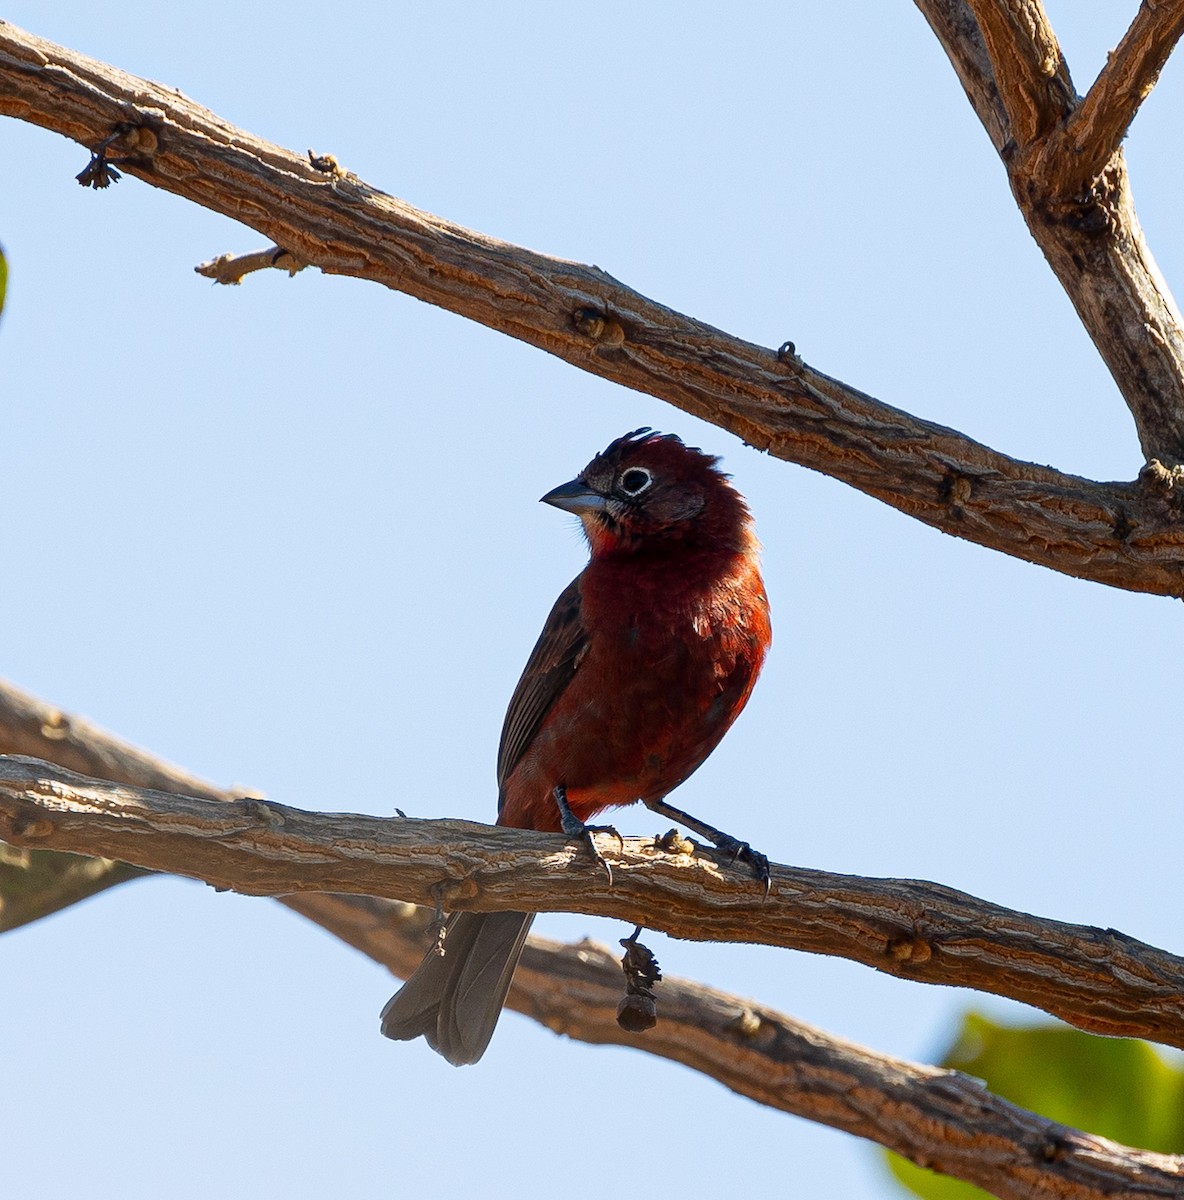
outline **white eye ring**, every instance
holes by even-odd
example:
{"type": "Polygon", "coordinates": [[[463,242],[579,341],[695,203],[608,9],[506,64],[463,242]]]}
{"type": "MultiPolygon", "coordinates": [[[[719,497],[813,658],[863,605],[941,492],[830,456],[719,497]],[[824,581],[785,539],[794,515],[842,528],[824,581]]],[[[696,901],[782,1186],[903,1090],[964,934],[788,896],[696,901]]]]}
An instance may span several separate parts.
{"type": "Polygon", "coordinates": [[[647,469],[640,467],[632,467],[627,469],[622,473],[619,483],[620,488],[626,495],[634,497],[639,495],[652,485],[653,479],[652,475],[647,469]]]}

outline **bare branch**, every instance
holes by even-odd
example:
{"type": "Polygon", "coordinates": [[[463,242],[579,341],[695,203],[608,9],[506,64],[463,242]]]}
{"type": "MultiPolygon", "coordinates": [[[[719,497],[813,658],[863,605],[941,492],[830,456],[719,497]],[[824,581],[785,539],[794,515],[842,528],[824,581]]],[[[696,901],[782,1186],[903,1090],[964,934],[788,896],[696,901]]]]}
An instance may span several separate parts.
{"type": "Polygon", "coordinates": [[[917,5],[951,62],[966,94],[997,152],[1003,153],[1010,137],[1009,118],[997,85],[993,68],[979,24],[967,0],[916,0],[917,5]]]}
{"type": "MultiPolygon", "coordinates": [[[[649,1033],[632,1037],[619,1031],[614,1018],[620,968],[608,953],[588,946],[554,947],[548,957],[548,979],[562,978],[563,987],[550,990],[556,1004],[539,1018],[582,1040],[634,1045],[691,1067],[764,1104],[883,1143],[917,1163],[976,1184],[1001,1197],[1147,1195],[1179,1196],[1184,1177],[1184,1158],[1129,1150],[1028,1113],[991,1094],[980,1082],[959,1073],[894,1060],[848,1043],[769,1009],[687,981],[666,978],[660,986],[660,1021],[649,1033]],[[594,972],[604,979],[594,998],[573,985],[594,972]]],[[[530,993],[535,1004],[550,997],[536,986],[530,993]]],[[[538,951],[532,944],[526,970],[538,951]]]]}
{"type": "Polygon", "coordinates": [[[66,712],[33,696],[6,682],[0,681],[0,754],[25,756],[42,759],[78,773],[133,786],[208,798],[230,800],[233,795],[102,730],[84,717],[66,712]]]}
{"type": "MultiPolygon", "coordinates": [[[[585,1042],[626,1046],[684,1064],[758,1103],[876,1141],[923,1165],[983,1187],[998,1196],[1026,1200],[1035,1194],[1060,1197],[1178,1196],[1184,1169],[1184,1159],[1129,1149],[1064,1127],[1011,1105],[961,1073],[894,1060],[832,1036],[767,1007],[685,980],[665,977],[659,987],[660,1021],[643,1035],[625,1033],[614,1019],[622,985],[619,962],[605,949],[588,941],[569,946],[532,936],[515,978],[508,1005],[558,1033],[585,1042]]],[[[400,921],[392,911],[401,906],[361,896],[293,897],[294,904],[332,904],[333,921],[346,940],[402,977],[415,967],[426,945],[423,911],[411,909],[400,921]]]]}
{"type": "Polygon", "coordinates": [[[200,264],[194,268],[195,272],[218,283],[228,285],[238,285],[247,274],[261,270],[274,268],[286,271],[292,277],[308,265],[277,245],[241,255],[223,254],[212,260],[200,264]]]}
{"type": "Polygon", "coordinates": [[[712,851],[669,854],[653,840],[627,839],[613,857],[613,884],[579,845],[554,835],[460,822],[313,813],[256,799],[222,802],[109,784],[25,757],[0,758],[0,836],[13,845],[97,855],[188,876],[250,895],[280,895],[312,890],[392,897],[449,909],[563,911],[615,917],[684,939],[768,944],[845,957],[910,980],[976,988],[1030,1003],[1092,1032],[1146,1037],[1184,1048],[1184,960],[1114,932],[1040,919],[987,903],[940,885],[918,881],[865,879],[777,865],[767,900],[759,882],[712,851]]]}
{"type": "MultiPolygon", "coordinates": [[[[1083,117],[1065,65],[1039,0],[915,0],[948,54],[1007,169],[1012,192],[1033,236],[1065,290],[1122,393],[1134,419],[1145,458],[1173,467],[1184,464],[1184,330],[1178,308],[1147,246],[1135,212],[1123,155],[1118,148],[1085,179],[1064,123],[1079,132],[1095,127],[1109,129],[1113,122],[1097,124],[1102,96],[1083,117]]],[[[1110,134],[1099,132],[1094,149],[1110,134]]]]}
{"type": "MultiPolygon", "coordinates": [[[[561,1034],[584,1041],[625,1045],[680,1062],[761,1103],[874,1140],[916,1161],[968,1180],[1006,1197],[1026,1197],[1037,1191],[1081,1200],[1131,1194],[1134,1183],[1149,1189],[1139,1195],[1174,1195],[1179,1160],[1120,1148],[1101,1139],[1075,1133],[1005,1103],[959,1075],[902,1063],[854,1046],[762,1006],[669,977],[662,983],[660,1024],[643,1036],[622,1032],[615,1019],[621,988],[620,968],[605,951],[585,943],[567,947],[533,936],[515,978],[508,1005],[561,1034]]],[[[6,685],[0,684],[0,748],[50,752],[71,763],[98,765],[115,777],[184,782],[210,797],[224,794],[96,729],[6,685]]],[[[362,896],[310,893],[285,897],[282,902],[403,977],[418,965],[431,915],[409,904],[362,896]]],[[[98,861],[44,851],[43,857],[82,865],[98,861]]]]}
{"type": "Polygon", "coordinates": [[[1007,115],[1010,146],[1003,157],[1025,153],[1031,145],[1057,127],[1073,108],[1077,99],[1064,58],[1039,0],[968,0],[968,5],[977,20],[992,67],[998,92],[1007,115]]]}
{"type": "Polygon", "coordinates": [[[1132,23],[1088,93],[1043,148],[1044,174],[1052,190],[1065,196],[1077,194],[1102,172],[1109,160],[1116,153],[1142,102],[1151,92],[1166,61],[1184,31],[1184,0],[1159,0],[1155,4],[1142,3],[1132,23]]]}
{"type": "MultiPolygon", "coordinates": [[[[1035,1193],[1069,1196],[1134,1195],[1179,1195],[1181,1172],[1180,1160],[1125,1151],[1106,1142],[1073,1133],[1002,1104],[973,1083],[950,1074],[893,1062],[849,1047],[771,1012],[692,985],[675,982],[666,986],[664,1016],[670,1038],[669,1054],[761,1100],[843,1128],[882,1140],[912,1157],[986,1186],[1001,1196],[1027,1196],[1035,1193]]],[[[1021,503],[1014,511],[989,492],[997,462],[984,469],[980,458],[969,461],[984,474],[981,481],[958,456],[941,462],[935,485],[924,456],[908,446],[902,462],[886,470],[877,460],[884,450],[877,439],[883,432],[926,442],[940,436],[958,454],[994,454],[953,433],[895,412],[793,361],[780,360],[793,381],[778,383],[767,353],[674,314],[665,313],[657,323],[629,325],[633,304],[641,316],[658,308],[591,269],[533,257],[459,230],[493,257],[482,264],[492,273],[497,255],[521,255],[527,267],[541,263],[544,273],[538,290],[523,289],[513,294],[523,311],[538,301],[564,297],[565,282],[549,273],[568,269],[598,302],[595,306],[560,309],[583,340],[571,337],[569,329],[550,328],[551,308],[540,322],[528,310],[499,318],[510,332],[573,361],[580,356],[622,357],[633,362],[595,364],[591,369],[622,382],[639,363],[642,382],[631,382],[659,396],[674,389],[681,356],[689,355],[695,370],[686,382],[687,394],[676,401],[691,412],[706,404],[715,412],[699,413],[747,436],[754,431],[779,456],[817,466],[811,455],[834,468],[818,466],[846,479],[836,463],[849,456],[848,472],[872,478],[871,484],[847,480],[908,511],[927,508],[935,489],[942,502],[939,518],[921,517],[940,527],[964,521],[967,510],[987,526],[1004,516],[1003,526],[1024,516],[1021,503]],[[732,407],[726,391],[733,383],[728,375],[773,375],[732,407]],[[739,349],[739,357],[724,370],[710,360],[739,349]],[[855,419],[867,411],[872,421],[855,419]]],[[[1003,475],[1006,483],[1027,485],[1026,504],[1056,506],[1068,494],[1055,490],[1066,483],[1072,507],[1082,494],[1101,511],[1105,540],[1114,531],[1120,544],[1137,526],[1140,538],[1157,538],[1175,517],[1165,498],[1176,476],[1169,469],[1156,477],[1162,485],[1157,490],[1134,487],[1107,489],[1045,471],[994,455],[993,459],[1016,473],[1003,475]],[[1154,521],[1144,520],[1140,505],[1153,514],[1154,521]],[[1107,492],[1105,504],[1097,493],[1107,492]]],[[[899,955],[902,963],[924,964],[959,951],[957,942],[933,938],[926,905],[934,897],[955,898],[959,895],[930,885],[909,885],[933,890],[910,897],[920,907],[899,926],[907,936],[895,940],[879,926],[880,911],[865,905],[851,909],[848,917],[858,932],[847,936],[879,946],[879,957],[899,955]]],[[[227,814],[247,822],[231,838],[267,840],[268,833],[287,838],[293,810],[252,801],[235,803],[222,812],[224,833],[227,814]]],[[[142,177],[168,158],[136,122],[147,114],[133,105],[124,147],[129,157],[115,159],[123,170],[142,177]]],[[[352,906],[367,906],[373,915],[375,903],[338,895],[291,897],[292,907],[342,923],[342,912],[352,906]]],[[[581,1025],[585,1010],[572,1003],[573,989],[565,981],[561,1003],[550,1010],[550,1022],[577,1036],[588,1036],[592,1025],[581,1025]]],[[[1168,540],[1168,554],[1157,563],[1158,584],[1143,589],[1180,594],[1180,543],[1168,540]]],[[[413,261],[419,248],[412,242],[397,244],[410,261],[395,268],[396,253],[382,268],[396,277],[404,271],[414,283],[405,289],[416,295],[428,290],[421,277],[425,260],[413,261]]],[[[1124,953],[1130,958],[1115,962],[1115,976],[1144,964],[1143,952],[1151,949],[1101,934],[1107,957],[1124,953]]],[[[1147,541],[1131,556],[1119,547],[1117,563],[1104,567],[1120,586],[1135,586],[1122,580],[1135,559],[1134,575],[1142,577],[1147,541]]],[[[577,967],[602,968],[616,977],[616,968],[585,946],[567,951],[554,950],[577,967]]],[[[385,199],[347,176],[337,180],[358,204],[385,199]]],[[[467,846],[453,846],[441,861],[464,887],[472,862],[456,873],[456,852],[471,853],[467,846]]],[[[1069,527],[1096,553],[1097,530],[1078,524],[1081,513],[1074,514],[1069,527]]],[[[463,312],[462,302],[448,289],[457,286],[449,275],[441,286],[448,296],[434,301],[463,312]]],[[[497,849],[479,855],[478,871],[499,870],[497,849]]],[[[526,961],[516,994],[529,984],[534,955],[547,952],[536,947],[526,961]]],[[[627,1040],[602,1014],[601,1027],[606,1040],[627,1040]]],[[[243,165],[221,145],[213,155],[223,154],[232,173],[243,165]]],[[[2,75],[7,64],[0,60],[0,111],[9,111],[2,75]]],[[[240,220],[251,205],[246,191],[236,197],[240,220]]],[[[797,886],[798,873],[790,872],[777,883],[782,888],[797,886]]],[[[666,1053],[652,1033],[643,1044],[654,1053],[666,1053]]],[[[560,862],[566,883],[581,864],[560,862]]],[[[435,235],[452,236],[456,228],[437,221],[435,235]]],[[[348,259],[349,246],[340,242],[333,251],[348,259]]],[[[1032,534],[1025,529],[1021,537],[1003,537],[1017,545],[1032,534]]],[[[40,833],[35,817],[23,836],[40,833]]],[[[364,275],[373,265],[363,261],[362,268],[345,272],[364,275]]],[[[340,261],[327,260],[327,269],[345,270],[340,261]]],[[[269,214],[252,223],[257,229],[273,219],[269,214]]],[[[719,876],[701,862],[697,865],[718,881],[719,876]]],[[[1006,920],[1022,916],[995,909],[1006,920]]],[[[501,329],[498,319],[488,316],[486,323],[501,329]]],[[[893,910],[892,922],[900,922],[902,910],[893,910]]],[[[909,974],[905,967],[888,967],[898,974],[909,974]]],[[[1035,923],[1044,934],[1052,923],[1035,923]]],[[[97,144],[87,129],[86,145],[97,144]]],[[[612,987],[610,1007],[620,990],[612,987]]],[[[647,856],[631,844],[633,855],[647,856]]],[[[201,784],[199,793],[216,791],[201,784]]],[[[71,786],[58,777],[57,787],[71,786]]],[[[415,213],[428,225],[433,219],[415,213]]],[[[1175,980],[1180,964],[1172,962],[1175,980]]],[[[552,959],[551,975],[560,968],[552,959]]],[[[534,999],[546,1011],[546,1000],[534,999]]],[[[1178,987],[1175,1016],[1179,1017],[1178,987]]],[[[1078,930],[1091,936],[1098,931],[1078,930]]]]}
{"type": "MultiPolygon", "coordinates": [[[[414,209],[341,171],[318,170],[306,159],[235,129],[171,89],[133,77],[0,23],[0,112],[51,128],[92,147],[126,129],[107,149],[122,171],[247,223],[301,260],[331,272],[373,279],[535,345],[585,370],[655,396],[731,431],[775,456],[827,473],[939,529],[1065,573],[1138,591],[1184,596],[1184,530],[1174,492],[1133,484],[1100,484],[1009,458],[947,428],[911,416],[806,366],[797,356],[753,345],[650,301],[594,267],[558,260],[503,243],[414,209]]],[[[1114,281],[1120,261],[1102,263],[1107,325],[1138,327],[1132,371],[1144,382],[1157,374],[1145,360],[1149,341],[1143,312],[1114,281]]],[[[1170,373],[1175,360],[1169,346],[1157,371],[1170,373]]],[[[1178,460],[1166,451],[1161,457],[1170,468],[1178,460]]]]}

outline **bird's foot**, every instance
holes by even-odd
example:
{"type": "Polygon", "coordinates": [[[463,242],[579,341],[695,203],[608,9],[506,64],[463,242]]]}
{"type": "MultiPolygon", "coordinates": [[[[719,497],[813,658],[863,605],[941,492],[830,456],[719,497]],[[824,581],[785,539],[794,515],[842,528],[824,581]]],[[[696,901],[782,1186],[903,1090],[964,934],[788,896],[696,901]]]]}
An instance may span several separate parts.
{"type": "Polygon", "coordinates": [[[595,861],[605,869],[611,887],[613,882],[612,868],[601,853],[596,843],[595,836],[599,832],[613,836],[617,841],[619,849],[623,850],[623,838],[617,829],[610,825],[589,825],[580,820],[572,810],[568,802],[565,789],[559,785],[552,790],[559,812],[562,831],[570,838],[583,841],[595,861]]]}
{"type": "Polygon", "coordinates": [[[763,884],[765,897],[769,895],[771,888],[771,874],[769,860],[764,854],[754,849],[748,842],[740,840],[728,834],[720,833],[717,839],[713,839],[717,849],[729,856],[732,863],[743,862],[749,865],[755,877],[763,884]]]}
{"type": "Polygon", "coordinates": [[[750,866],[756,878],[762,883],[766,898],[771,892],[771,876],[769,860],[765,855],[756,850],[748,843],[723,832],[701,820],[671,805],[664,798],[643,800],[647,808],[677,822],[711,843],[724,854],[729,856],[732,863],[743,861],[750,866]]]}

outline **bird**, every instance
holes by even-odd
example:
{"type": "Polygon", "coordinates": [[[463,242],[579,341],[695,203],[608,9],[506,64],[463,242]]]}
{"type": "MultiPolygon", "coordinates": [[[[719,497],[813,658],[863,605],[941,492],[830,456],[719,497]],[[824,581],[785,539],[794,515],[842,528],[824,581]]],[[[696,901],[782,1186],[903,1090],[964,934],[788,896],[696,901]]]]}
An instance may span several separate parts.
{"type": "MultiPolygon", "coordinates": [[[[666,798],[704,762],[745,707],[773,637],[753,519],[746,502],[712,455],[645,426],[616,439],[572,480],[547,492],[540,501],[578,516],[589,545],[589,563],[556,600],[507,707],[497,755],[498,825],[581,836],[600,862],[593,834],[613,827],[586,824],[598,812],[636,802],[692,830],[734,859],[744,859],[769,888],[768,860],[749,845],[669,804],[666,798]]],[[[534,914],[461,912],[453,914],[434,948],[381,1012],[381,1032],[395,1041],[422,1037],[454,1066],[479,1061],[493,1034],[534,914]]]]}

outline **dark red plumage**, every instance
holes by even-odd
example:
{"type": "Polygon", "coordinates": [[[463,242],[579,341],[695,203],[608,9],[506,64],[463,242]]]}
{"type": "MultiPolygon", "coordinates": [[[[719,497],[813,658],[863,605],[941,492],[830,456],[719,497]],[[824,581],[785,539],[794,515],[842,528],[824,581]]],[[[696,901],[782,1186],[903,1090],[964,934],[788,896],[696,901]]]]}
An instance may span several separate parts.
{"type": "MultiPolygon", "coordinates": [[[[667,804],[664,798],[706,759],[747,702],[771,639],[768,606],[757,560],[758,548],[747,504],[716,466],[718,460],[676,439],[643,429],[622,437],[593,459],[575,480],[548,493],[542,500],[580,515],[591,550],[590,563],[556,601],[509,704],[498,754],[499,824],[556,832],[562,828],[560,798],[581,822],[610,807],[642,801],[764,869],[762,855],[667,804]]],[[[491,1036],[532,916],[530,914],[457,914],[448,925],[442,955],[434,951],[383,1011],[383,1033],[398,1039],[422,1035],[454,1064],[477,1061],[491,1036]]]]}

